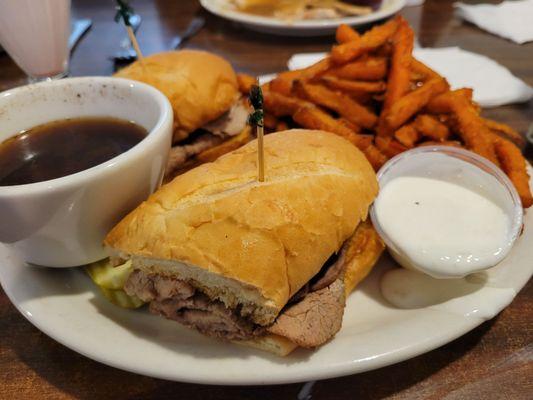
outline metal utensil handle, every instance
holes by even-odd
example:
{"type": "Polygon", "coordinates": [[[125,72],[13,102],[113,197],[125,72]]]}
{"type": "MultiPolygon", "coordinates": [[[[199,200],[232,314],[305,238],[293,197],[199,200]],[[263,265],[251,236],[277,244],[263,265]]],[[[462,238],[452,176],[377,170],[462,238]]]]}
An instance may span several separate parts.
{"type": "Polygon", "coordinates": [[[72,52],[85,33],[90,29],[92,25],[92,21],[89,19],[82,19],[73,21],[72,26],[71,33],[68,40],[68,47],[70,52],[72,52]]]}
{"type": "Polygon", "coordinates": [[[198,33],[202,29],[205,24],[205,19],[202,17],[195,17],[188,26],[182,35],[178,35],[174,40],[171,46],[172,49],[178,49],[184,45],[186,41],[198,33]]]}

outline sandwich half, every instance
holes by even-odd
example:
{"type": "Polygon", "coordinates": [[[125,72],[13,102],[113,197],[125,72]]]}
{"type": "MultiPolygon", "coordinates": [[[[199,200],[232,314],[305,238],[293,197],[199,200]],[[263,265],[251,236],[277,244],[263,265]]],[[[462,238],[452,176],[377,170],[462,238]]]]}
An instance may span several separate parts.
{"type": "Polygon", "coordinates": [[[353,145],[336,135],[322,131],[290,130],[265,136],[266,182],[257,182],[257,142],[253,141],[211,163],[204,164],[181,175],[162,187],[122,220],[106,237],[105,244],[117,261],[132,260],[134,269],[125,285],[126,292],[150,303],[151,311],[195,329],[206,335],[249,345],[283,355],[298,346],[315,347],[327,342],[341,327],[346,295],[369,271],[383,249],[380,239],[366,220],[369,207],[378,191],[376,175],[364,155],[353,145]]]}
{"type": "Polygon", "coordinates": [[[249,112],[249,105],[238,89],[237,76],[230,63],[221,57],[209,52],[194,50],[183,50],[157,53],[143,58],[143,62],[137,61],[117,72],[114,76],[136,80],[149,84],[165,94],[172,106],[174,115],[173,140],[173,147],[170,153],[164,181],[169,181],[175,176],[204,162],[214,160],[217,155],[237,148],[251,139],[251,132],[246,123],[249,112]]]}

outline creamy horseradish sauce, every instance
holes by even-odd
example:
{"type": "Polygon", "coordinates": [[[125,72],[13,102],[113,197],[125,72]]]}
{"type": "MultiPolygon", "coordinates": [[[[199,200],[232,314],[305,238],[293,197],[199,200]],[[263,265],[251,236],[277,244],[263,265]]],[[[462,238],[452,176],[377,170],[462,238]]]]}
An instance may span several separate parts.
{"type": "Polygon", "coordinates": [[[440,278],[458,277],[496,265],[505,255],[510,244],[511,218],[500,206],[482,194],[460,185],[449,181],[420,176],[399,176],[391,180],[384,185],[374,205],[376,217],[381,228],[396,248],[398,254],[393,254],[404,265],[411,266],[432,276],[440,278]]]}
{"type": "Polygon", "coordinates": [[[402,268],[396,268],[386,272],[381,278],[380,287],[383,297],[395,307],[403,309],[415,309],[439,305],[439,309],[454,314],[459,314],[465,317],[484,318],[488,319],[494,317],[496,313],[510,303],[517,293],[512,288],[491,286],[487,272],[481,272],[458,279],[436,279],[426,274],[402,268]],[[482,289],[484,293],[483,300],[480,303],[478,293],[482,289]],[[460,303],[453,303],[455,298],[461,298],[460,303]]]}

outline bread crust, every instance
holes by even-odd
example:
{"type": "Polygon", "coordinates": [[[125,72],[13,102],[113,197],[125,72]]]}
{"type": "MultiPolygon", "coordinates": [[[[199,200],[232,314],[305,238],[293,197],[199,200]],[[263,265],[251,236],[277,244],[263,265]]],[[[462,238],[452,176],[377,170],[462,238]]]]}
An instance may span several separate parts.
{"type": "Polygon", "coordinates": [[[240,341],[233,341],[233,343],[244,346],[253,348],[271,353],[281,357],[284,357],[288,355],[298,347],[298,345],[288,339],[284,337],[273,334],[269,334],[252,340],[240,341]]]}
{"type": "Polygon", "coordinates": [[[257,142],[254,141],[212,163],[205,164],[177,177],[159,190],[121,221],[107,236],[104,243],[120,256],[137,260],[161,260],[194,266],[220,280],[212,280],[211,286],[219,288],[223,292],[212,296],[228,304],[236,301],[252,304],[251,319],[262,326],[273,322],[290,297],[317,273],[331,254],[337,251],[362,220],[366,219],[369,206],[377,194],[378,186],[374,171],[362,153],[347,141],[333,134],[321,131],[291,130],[267,135],[265,139],[266,181],[262,183],[256,181],[257,142]],[[239,283],[233,287],[225,284],[228,280],[239,283]]]}
{"type": "MultiPolygon", "coordinates": [[[[345,243],[339,256],[344,264],[345,271],[344,278],[345,295],[347,298],[354,289],[370,272],[383,252],[385,247],[383,242],[373,227],[370,221],[360,223],[353,235],[345,243]]],[[[252,340],[244,341],[235,341],[235,343],[269,352],[279,356],[286,356],[299,346],[287,338],[282,336],[270,333],[266,335],[252,340]]]]}
{"type": "Polygon", "coordinates": [[[219,117],[232,106],[239,96],[236,74],[229,62],[214,54],[202,51],[192,50],[183,50],[158,53],[145,57],[142,64],[138,61],[117,72],[114,76],[131,79],[143,82],[155,87],[167,96],[172,106],[174,114],[174,143],[184,139],[192,132],[209,122],[219,117]]]}

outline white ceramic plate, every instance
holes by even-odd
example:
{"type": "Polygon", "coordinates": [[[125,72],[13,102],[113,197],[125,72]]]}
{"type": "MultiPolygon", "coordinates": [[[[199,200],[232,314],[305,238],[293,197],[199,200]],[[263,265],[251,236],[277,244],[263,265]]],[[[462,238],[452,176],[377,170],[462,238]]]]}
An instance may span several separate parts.
{"type": "Polygon", "coordinates": [[[339,25],[343,23],[353,26],[357,26],[367,24],[390,16],[396,13],[405,6],[405,0],[384,0],[380,8],[376,11],[367,15],[330,19],[305,20],[288,22],[278,18],[254,15],[233,10],[228,4],[228,0],[200,0],[201,5],[210,12],[223,18],[242,24],[250,29],[261,32],[280,35],[299,36],[315,36],[332,34],[339,25]]]}
{"type": "Polygon", "coordinates": [[[329,378],[356,373],[389,365],[429,351],[453,340],[495,315],[511,302],[533,273],[533,213],[526,213],[524,232],[508,257],[498,266],[489,271],[474,291],[440,304],[414,310],[395,309],[382,298],[379,289],[379,278],[394,263],[385,255],[371,274],[348,300],[342,329],[331,342],[314,351],[299,349],[287,358],[278,358],[260,351],[212,340],[172,322],[150,314],[145,310],[132,311],[120,309],[105,300],[81,269],[45,269],[27,266],[12,256],[6,247],[0,245],[0,281],[11,301],[28,320],[45,333],[66,346],[90,358],[121,369],[164,379],[209,384],[276,384],[329,378]]]}

